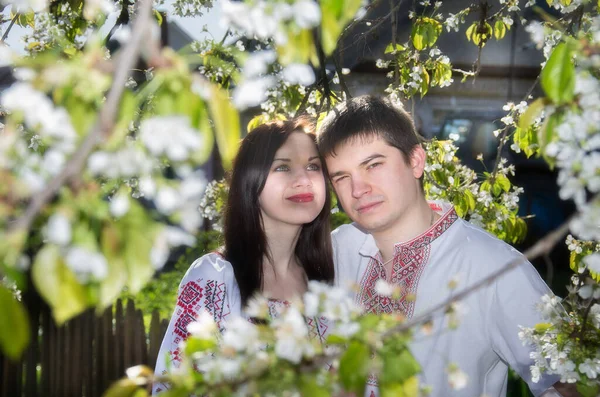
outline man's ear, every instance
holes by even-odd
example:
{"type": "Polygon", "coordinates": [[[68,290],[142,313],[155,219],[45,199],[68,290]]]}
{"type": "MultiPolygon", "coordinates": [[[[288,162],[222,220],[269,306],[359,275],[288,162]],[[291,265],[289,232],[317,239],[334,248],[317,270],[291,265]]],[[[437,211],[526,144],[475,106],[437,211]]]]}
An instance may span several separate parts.
{"type": "Polygon", "coordinates": [[[423,175],[426,161],[426,153],[421,145],[416,145],[413,149],[411,153],[410,160],[413,176],[417,179],[423,175]]]}

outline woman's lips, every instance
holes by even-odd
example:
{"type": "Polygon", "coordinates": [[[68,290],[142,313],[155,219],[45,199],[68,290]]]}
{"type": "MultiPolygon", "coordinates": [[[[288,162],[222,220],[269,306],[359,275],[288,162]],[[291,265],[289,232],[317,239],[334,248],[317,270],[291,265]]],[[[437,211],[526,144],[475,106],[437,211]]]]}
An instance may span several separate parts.
{"type": "Polygon", "coordinates": [[[301,203],[312,202],[314,199],[314,195],[309,193],[305,194],[300,194],[288,197],[287,199],[293,202],[297,203],[301,203]]]}

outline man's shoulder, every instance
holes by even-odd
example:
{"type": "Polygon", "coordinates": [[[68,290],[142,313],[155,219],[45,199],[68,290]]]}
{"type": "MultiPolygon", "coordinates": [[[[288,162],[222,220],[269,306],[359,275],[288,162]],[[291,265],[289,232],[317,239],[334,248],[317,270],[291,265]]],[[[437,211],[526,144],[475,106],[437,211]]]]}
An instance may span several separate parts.
{"type": "Polygon", "coordinates": [[[451,245],[460,250],[468,257],[476,258],[479,261],[484,258],[490,263],[505,264],[507,259],[512,259],[523,256],[519,251],[509,244],[481,228],[470,223],[460,218],[455,225],[455,231],[452,235],[451,241],[451,245]]]}
{"type": "Polygon", "coordinates": [[[333,244],[358,244],[357,247],[358,249],[368,236],[368,233],[361,229],[354,223],[341,225],[337,228],[331,233],[333,244]]]}

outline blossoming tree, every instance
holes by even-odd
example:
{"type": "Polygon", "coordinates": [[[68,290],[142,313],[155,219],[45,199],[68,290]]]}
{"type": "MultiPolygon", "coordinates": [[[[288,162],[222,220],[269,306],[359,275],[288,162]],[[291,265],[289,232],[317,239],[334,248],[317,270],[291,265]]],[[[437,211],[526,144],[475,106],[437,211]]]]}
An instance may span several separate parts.
{"type": "MultiPolygon", "coordinates": [[[[203,217],[197,207],[207,182],[197,168],[208,159],[215,141],[225,168],[229,166],[239,141],[240,121],[238,111],[260,105],[262,112],[251,124],[304,112],[319,116],[349,95],[339,64],[333,77],[324,68],[350,25],[358,24],[374,4],[355,0],[259,0],[221,3],[228,30],[225,39],[194,42],[189,53],[179,54],[158,45],[160,16],[152,13],[153,2],[95,0],[62,2],[39,0],[0,0],[5,17],[0,20],[3,42],[15,23],[34,29],[25,39],[28,54],[21,57],[0,42],[0,66],[12,69],[16,82],[0,93],[3,122],[0,127],[0,274],[18,289],[35,288],[51,307],[56,322],[63,322],[92,306],[100,309],[110,305],[125,286],[135,294],[164,264],[172,247],[191,244],[203,217]],[[121,11],[111,35],[121,46],[110,53],[99,29],[118,5],[121,11]],[[134,68],[146,71],[133,77],[134,68]]],[[[499,146],[543,158],[558,170],[561,199],[574,200],[578,214],[527,252],[529,258],[544,254],[569,231],[573,282],[564,312],[557,297],[545,297],[540,306],[550,322],[522,331],[522,338],[537,347],[534,379],[544,371],[560,374],[563,382],[578,383],[583,394],[594,395],[598,392],[600,325],[600,252],[600,81],[600,3],[583,0],[547,0],[561,15],[526,27],[545,58],[538,81],[545,95],[505,106],[504,128],[496,131],[499,146]]],[[[398,317],[364,315],[337,289],[311,283],[308,294],[277,319],[265,318],[265,302],[258,297],[247,310],[265,324],[233,321],[220,339],[210,319],[200,318],[190,326],[183,369],[171,377],[173,395],[204,394],[208,389],[221,395],[298,391],[310,395],[329,395],[343,389],[360,392],[370,371],[376,368],[383,394],[414,395],[419,387],[415,376],[420,368],[407,349],[411,328],[428,323],[428,315],[406,321],[398,317]],[[326,348],[310,341],[302,316],[327,315],[335,324],[326,348]]],[[[411,12],[412,29],[408,37],[392,37],[379,66],[388,68],[389,85],[384,92],[396,101],[427,94],[431,87],[447,87],[455,77],[473,78],[480,70],[457,70],[436,45],[440,35],[461,31],[480,50],[491,40],[500,40],[520,21],[519,12],[535,1],[503,0],[476,3],[456,13],[446,13],[441,2],[420,1],[420,13],[411,12]]],[[[429,197],[452,201],[460,215],[511,243],[525,234],[525,222],[516,215],[520,190],[507,179],[515,169],[499,157],[493,170],[480,176],[458,162],[452,142],[429,142],[425,186],[429,197]]],[[[27,314],[8,286],[0,286],[0,314],[11,321],[0,321],[0,347],[7,356],[19,357],[29,339],[27,314]]],[[[153,377],[146,368],[134,368],[110,392],[133,394],[153,377]]],[[[213,5],[210,0],[178,0],[172,3],[175,14],[200,15],[213,5]]],[[[452,300],[434,308],[456,318],[459,312],[455,302],[481,285],[472,285],[454,294],[452,300]]],[[[459,389],[466,379],[459,368],[449,367],[449,383],[459,389]]],[[[378,285],[379,294],[398,294],[390,285],[378,285]]],[[[405,3],[392,1],[390,16],[405,3]]],[[[511,262],[501,272],[519,265],[511,262]]]]}

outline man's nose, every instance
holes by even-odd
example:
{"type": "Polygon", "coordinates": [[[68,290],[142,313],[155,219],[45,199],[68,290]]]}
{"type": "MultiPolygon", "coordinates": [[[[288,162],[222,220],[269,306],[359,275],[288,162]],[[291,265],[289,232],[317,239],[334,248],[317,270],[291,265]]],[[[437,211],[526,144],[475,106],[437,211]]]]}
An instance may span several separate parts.
{"type": "Polygon", "coordinates": [[[361,197],[370,191],[370,184],[364,179],[360,177],[354,177],[352,180],[352,196],[357,199],[361,197]]]}

